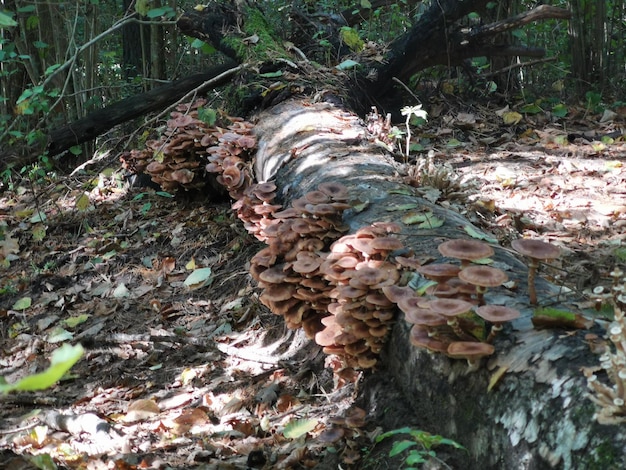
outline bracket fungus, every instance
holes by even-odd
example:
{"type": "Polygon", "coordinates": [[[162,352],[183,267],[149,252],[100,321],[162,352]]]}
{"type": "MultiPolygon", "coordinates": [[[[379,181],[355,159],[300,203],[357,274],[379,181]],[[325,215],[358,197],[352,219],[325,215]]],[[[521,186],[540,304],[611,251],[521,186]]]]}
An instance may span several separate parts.
{"type": "Polygon", "coordinates": [[[514,250],[523,255],[530,258],[528,274],[528,282],[529,300],[531,305],[538,305],[535,283],[536,273],[538,269],[540,261],[557,259],[560,255],[560,249],[554,245],[540,240],[530,239],[518,239],[511,242],[511,246],[514,250]]]}

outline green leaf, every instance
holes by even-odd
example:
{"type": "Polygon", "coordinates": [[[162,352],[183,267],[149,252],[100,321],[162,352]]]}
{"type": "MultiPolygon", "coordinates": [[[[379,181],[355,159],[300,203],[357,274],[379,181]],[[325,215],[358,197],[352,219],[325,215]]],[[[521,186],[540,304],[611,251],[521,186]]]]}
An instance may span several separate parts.
{"type": "Polygon", "coordinates": [[[184,283],[188,288],[193,289],[201,288],[210,285],[213,279],[212,276],[212,269],[208,267],[194,270],[185,280],[184,283]]]}
{"type": "Polygon", "coordinates": [[[203,122],[209,126],[214,126],[217,120],[217,113],[214,109],[210,108],[198,108],[198,118],[203,122]]]}
{"type": "Polygon", "coordinates": [[[419,206],[418,205],[417,203],[407,203],[403,204],[393,204],[386,207],[386,210],[391,212],[392,211],[404,211],[412,209],[414,209],[419,206]]]}
{"type": "Polygon", "coordinates": [[[406,465],[413,465],[425,463],[428,461],[424,458],[423,453],[416,451],[411,451],[405,460],[406,465]]]}
{"type": "Polygon", "coordinates": [[[171,17],[174,12],[174,10],[169,6],[165,6],[163,7],[151,9],[147,12],[146,16],[149,18],[155,18],[163,16],[170,17],[171,17]]]}
{"type": "Polygon", "coordinates": [[[566,116],[568,113],[567,107],[563,104],[559,103],[552,108],[552,113],[554,116],[562,118],[566,116]]]}
{"type": "Polygon", "coordinates": [[[81,155],[82,153],[82,146],[78,145],[77,145],[70,147],[69,151],[74,155],[81,155]]]}
{"type": "Polygon", "coordinates": [[[18,8],[17,12],[20,13],[31,13],[35,11],[36,9],[35,5],[28,5],[26,6],[25,6],[18,8]]]}
{"type": "Polygon", "coordinates": [[[463,227],[463,228],[466,233],[472,237],[479,240],[484,240],[490,243],[498,244],[498,240],[485,234],[483,234],[479,232],[470,225],[467,225],[463,227]]]}
{"type": "Polygon", "coordinates": [[[455,138],[452,138],[446,142],[446,147],[450,148],[454,148],[458,147],[463,146],[463,143],[459,141],[459,140],[455,138]]]}
{"type": "Polygon", "coordinates": [[[85,323],[83,322],[87,321],[90,316],[89,314],[82,314],[80,315],[71,317],[64,320],[62,322],[66,327],[70,328],[74,328],[80,324],[85,323]]]}
{"type": "Polygon", "coordinates": [[[353,60],[349,59],[342,62],[335,67],[339,70],[346,70],[354,68],[360,65],[359,63],[353,60]]]}
{"type": "Polygon", "coordinates": [[[75,202],[75,206],[78,211],[83,212],[87,210],[89,208],[90,204],[90,199],[88,193],[84,193],[78,197],[75,202]]]}
{"type": "Polygon", "coordinates": [[[57,326],[51,330],[47,338],[47,342],[52,344],[59,343],[73,339],[73,334],[70,332],[59,326],[57,326]]]}
{"type": "Polygon", "coordinates": [[[423,222],[418,225],[418,228],[429,229],[441,227],[444,224],[445,220],[438,217],[431,213],[427,213],[427,218],[423,222]]]}
{"type": "Polygon", "coordinates": [[[2,12],[0,12],[0,28],[14,27],[18,25],[19,24],[8,15],[2,12]]]}
{"type": "Polygon", "coordinates": [[[296,439],[301,436],[311,431],[316,427],[318,423],[318,419],[302,419],[298,420],[294,420],[285,426],[283,433],[284,437],[290,439],[296,439]]]}
{"type": "Polygon", "coordinates": [[[44,470],[57,470],[57,466],[49,454],[41,454],[37,455],[32,455],[24,456],[26,460],[33,464],[37,469],[44,470]]]}
{"type": "Polygon", "coordinates": [[[175,196],[170,193],[165,191],[157,191],[155,194],[159,196],[168,198],[172,198],[175,196]]]}
{"type": "Polygon", "coordinates": [[[38,224],[33,227],[31,231],[33,238],[33,240],[37,241],[41,241],[45,238],[46,234],[46,226],[42,224],[38,224]]]}
{"type": "Polygon", "coordinates": [[[263,73],[259,74],[260,77],[269,78],[277,78],[283,76],[283,72],[281,70],[277,70],[279,71],[263,73]]]}
{"type": "Polygon", "coordinates": [[[59,381],[82,356],[84,351],[83,347],[79,344],[75,346],[65,344],[52,353],[50,367],[43,372],[28,376],[12,384],[0,384],[0,392],[7,393],[15,390],[30,391],[47,389],[59,381]]]}
{"type": "Polygon", "coordinates": [[[146,16],[149,10],[149,0],[137,0],[135,3],[135,11],[141,15],[142,16],[146,16]]]}
{"type": "Polygon", "coordinates": [[[360,3],[361,8],[366,9],[371,9],[372,7],[372,6],[369,0],[361,0],[360,3]]]}
{"type": "Polygon", "coordinates": [[[150,210],[152,206],[152,204],[151,202],[147,202],[143,204],[140,210],[141,214],[145,216],[150,210]]]}
{"type": "Polygon", "coordinates": [[[203,54],[207,55],[211,55],[216,53],[217,51],[214,46],[199,39],[194,39],[190,44],[192,48],[200,50],[203,54]]]}
{"type": "Polygon", "coordinates": [[[387,438],[392,437],[399,434],[410,434],[412,430],[412,428],[408,427],[402,427],[404,428],[400,428],[383,433],[376,437],[375,442],[378,443],[387,438]]]}
{"type": "Polygon", "coordinates": [[[523,113],[528,114],[537,114],[543,112],[542,108],[537,105],[537,104],[532,103],[530,104],[525,105],[519,110],[523,113]]]}
{"type": "Polygon", "coordinates": [[[390,451],[389,452],[389,457],[393,457],[418,444],[414,441],[410,440],[404,440],[402,441],[394,442],[390,451]]]}
{"type": "Polygon", "coordinates": [[[32,303],[32,299],[29,297],[24,297],[19,299],[13,304],[12,309],[13,310],[24,310],[30,307],[32,303]]]}
{"type": "Polygon", "coordinates": [[[45,76],[49,76],[61,66],[61,64],[56,64],[49,66],[45,71],[45,76]]]}

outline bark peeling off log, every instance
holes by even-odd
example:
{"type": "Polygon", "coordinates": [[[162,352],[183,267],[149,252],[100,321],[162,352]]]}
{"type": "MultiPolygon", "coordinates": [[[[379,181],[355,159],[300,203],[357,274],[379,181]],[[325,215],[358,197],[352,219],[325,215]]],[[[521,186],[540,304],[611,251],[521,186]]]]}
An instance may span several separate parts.
{"type": "Polygon", "coordinates": [[[432,431],[456,439],[469,449],[473,462],[468,468],[494,469],[509,468],[624,468],[626,435],[622,427],[599,425],[593,418],[595,407],[586,396],[588,387],[579,367],[597,365],[597,358],[590,354],[581,332],[571,335],[561,331],[533,330],[528,320],[516,323],[516,330],[496,342],[496,356],[478,371],[469,373],[467,364],[411,348],[408,338],[409,328],[403,321],[396,325],[384,362],[392,376],[397,377],[406,397],[421,397],[412,403],[417,416],[432,431]],[[508,369],[492,391],[486,391],[490,378],[501,366],[508,369]]]}
{"type": "MultiPolygon", "coordinates": [[[[466,361],[454,361],[440,355],[431,355],[410,345],[408,324],[400,320],[394,329],[381,365],[389,383],[397,382],[423,428],[456,440],[469,449],[472,462],[467,468],[624,468],[626,464],[626,430],[617,426],[600,425],[592,418],[596,407],[587,397],[586,381],[579,368],[585,366],[598,366],[598,360],[584,340],[585,331],[533,330],[525,289],[527,270],[523,263],[502,247],[495,247],[494,259],[518,284],[518,290],[508,293],[503,287],[486,295],[486,301],[495,300],[522,311],[522,317],[496,339],[496,353],[485,366],[469,374],[466,361]],[[504,369],[504,374],[489,393],[486,389],[493,374],[504,369]]],[[[398,174],[399,166],[378,147],[367,139],[366,130],[358,118],[328,104],[290,101],[259,114],[256,133],[260,141],[255,166],[259,180],[276,180],[284,204],[327,181],[340,181],[348,187],[351,198],[370,202],[366,209],[358,213],[349,209],[344,216],[352,231],[377,221],[397,221],[402,214],[386,210],[392,204],[417,203],[446,221],[441,228],[425,230],[404,225],[399,237],[417,253],[439,257],[436,247],[439,242],[449,238],[468,238],[463,226],[472,225],[462,216],[420,198],[415,189],[405,186],[398,174]]],[[[544,305],[548,298],[563,308],[568,308],[557,287],[539,279],[540,302],[544,305]]]]}

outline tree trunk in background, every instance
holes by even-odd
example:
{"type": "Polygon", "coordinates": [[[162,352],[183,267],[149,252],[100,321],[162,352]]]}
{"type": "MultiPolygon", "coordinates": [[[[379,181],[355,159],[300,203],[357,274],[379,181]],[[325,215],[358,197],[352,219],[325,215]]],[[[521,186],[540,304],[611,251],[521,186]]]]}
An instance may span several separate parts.
{"type": "Polygon", "coordinates": [[[590,83],[597,83],[601,91],[606,79],[603,58],[607,56],[605,49],[606,42],[605,33],[605,23],[607,19],[606,2],[597,2],[593,0],[572,0],[571,3],[573,16],[570,25],[570,35],[572,58],[572,74],[579,82],[578,87],[581,95],[588,91],[590,83]]]}
{"type": "MultiPolygon", "coordinates": [[[[414,424],[420,428],[456,440],[468,449],[469,457],[463,468],[481,469],[600,468],[624,468],[626,464],[626,436],[623,427],[598,424],[592,417],[596,406],[586,397],[587,385],[580,368],[596,366],[599,362],[584,339],[585,331],[537,330],[532,327],[525,288],[527,271],[525,265],[504,248],[496,247],[494,259],[519,286],[517,291],[508,291],[502,287],[487,296],[497,296],[499,302],[522,310],[523,316],[495,342],[496,354],[475,372],[469,372],[467,362],[429,354],[410,345],[409,326],[402,320],[398,321],[388,341],[378,371],[365,380],[360,399],[387,429],[414,424]],[[504,374],[488,392],[488,384],[493,375],[500,372],[504,374]],[[397,386],[405,400],[398,400],[392,384],[397,386]]],[[[401,168],[387,153],[367,139],[367,133],[358,117],[328,103],[313,104],[303,99],[285,102],[258,114],[256,132],[259,142],[255,170],[258,181],[275,180],[283,205],[326,182],[339,181],[349,188],[351,199],[368,203],[362,212],[349,211],[343,215],[351,233],[374,222],[395,221],[404,227],[398,237],[419,256],[438,258],[437,244],[449,238],[468,238],[464,228],[470,224],[463,216],[422,199],[419,189],[408,187],[399,175],[401,168]],[[399,212],[389,212],[388,207],[414,203],[446,221],[439,229],[421,229],[401,224],[399,212]]],[[[539,282],[540,298],[556,299],[562,309],[575,299],[559,298],[556,288],[545,282],[539,282]]]]}
{"type": "MultiPolygon", "coordinates": [[[[136,77],[144,74],[144,60],[141,29],[145,26],[135,22],[130,22],[122,27],[122,72],[125,79],[130,82],[136,77]]],[[[126,13],[130,6],[135,3],[130,0],[123,0],[123,8],[126,13]]]]}

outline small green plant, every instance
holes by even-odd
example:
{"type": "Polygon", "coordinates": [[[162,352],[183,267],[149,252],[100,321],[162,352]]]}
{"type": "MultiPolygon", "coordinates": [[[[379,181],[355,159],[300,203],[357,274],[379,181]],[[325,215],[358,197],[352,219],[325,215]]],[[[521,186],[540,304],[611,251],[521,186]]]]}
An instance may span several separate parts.
{"type": "Polygon", "coordinates": [[[375,439],[376,445],[386,439],[395,437],[401,435],[408,435],[407,439],[394,442],[389,453],[389,457],[395,457],[406,452],[406,456],[404,460],[405,465],[404,470],[409,470],[416,469],[421,464],[427,463],[430,460],[439,460],[433,448],[440,445],[448,445],[458,449],[466,450],[464,447],[453,440],[444,437],[408,427],[401,428],[386,432],[380,435],[375,439]]]}

